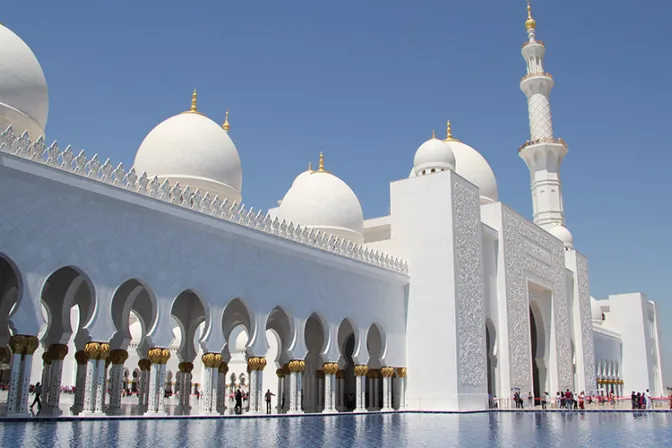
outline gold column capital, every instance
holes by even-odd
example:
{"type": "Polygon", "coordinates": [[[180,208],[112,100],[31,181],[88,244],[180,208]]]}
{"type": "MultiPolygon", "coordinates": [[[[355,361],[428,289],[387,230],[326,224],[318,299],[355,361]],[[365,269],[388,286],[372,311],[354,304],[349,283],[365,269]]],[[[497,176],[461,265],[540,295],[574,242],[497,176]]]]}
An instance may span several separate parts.
{"type": "Polygon", "coordinates": [[[77,364],[82,365],[86,364],[89,358],[88,354],[83,350],[82,350],[75,352],[75,357],[77,364]]]}
{"type": "Polygon", "coordinates": [[[380,369],[381,375],[386,378],[389,378],[393,376],[395,372],[393,367],[385,366],[380,369]]]}
{"type": "Polygon", "coordinates": [[[110,352],[110,359],[113,365],[123,365],[128,358],[128,353],[126,350],[120,349],[115,349],[110,352]]]}
{"type": "Polygon", "coordinates": [[[52,360],[63,360],[68,353],[69,350],[67,344],[52,344],[49,348],[49,353],[52,360]]]}
{"type": "Polygon", "coordinates": [[[157,364],[162,365],[166,364],[169,359],[171,354],[169,350],[164,348],[156,347],[148,350],[148,358],[152,364],[157,364]]]}
{"type": "Polygon", "coordinates": [[[151,367],[151,361],[148,359],[140,359],[138,362],[138,367],[139,367],[141,371],[149,371],[151,367]]]}
{"type": "Polygon", "coordinates": [[[305,366],[306,364],[304,360],[293,360],[289,362],[289,368],[290,372],[295,373],[301,373],[305,370],[305,366]]]}
{"type": "Polygon", "coordinates": [[[23,354],[27,343],[26,336],[22,335],[12,335],[9,341],[9,345],[11,349],[13,354],[23,354]]]}
{"type": "Polygon", "coordinates": [[[97,359],[100,360],[107,360],[109,356],[111,351],[111,346],[107,343],[100,343],[99,346],[99,351],[97,359]]]}
{"type": "Polygon", "coordinates": [[[100,345],[98,342],[90,342],[85,345],[84,350],[84,351],[90,360],[94,360],[98,359],[99,354],[101,350],[100,345]]]}
{"type": "Polygon", "coordinates": [[[405,378],[407,374],[407,368],[403,367],[400,367],[396,369],[397,373],[397,376],[400,378],[405,378]]]}
{"type": "Polygon", "coordinates": [[[42,356],[43,364],[44,366],[49,365],[51,364],[52,360],[52,359],[48,351],[45,351],[42,356]]]}
{"type": "Polygon", "coordinates": [[[179,362],[178,367],[179,371],[183,373],[191,373],[193,369],[194,366],[192,362],[179,362]]]}
{"type": "Polygon", "coordinates": [[[329,375],[333,375],[336,374],[339,369],[338,363],[331,362],[329,363],[324,363],[323,368],[324,373],[329,375]]]}
{"type": "Polygon", "coordinates": [[[265,357],[250,357],[248,360],[248,366],[251,371],[253,370],[258,371],[263,370],[267,364],[265,357]]]}
{"type": "Polygon", "coordinates": [[[218,367],[218,372],[222,374],[226,375],[229,369],[228,364],[225,362],[220,362],[220,363],[218,367]]]}
{"type": "Polygon", "coordinates": [[[222,354],[209,352],[202,355],[201,359],[203,363],[206,368],[218,368],[220,363],[222,359],[222,354]]]}
{"type": "Polygon", "coordinates": [[[368,371],[368,366],[366,365],[356,365],[354,371],[355,369],[355,375],[358,376],[366,376],[368,371]]]}
{"type": "Polygon", "coordinates": [[[336,379],[344,379],[346,375],[346,371],[344,370],[338,370],[336,373],[336,379]]]}
{"type": "Polygon", "coordinates": [[[276,370],[276,374],[278,378],[284,378],[285,374],[284,369],[280,368],[276,370]]]}
{"type": "Polygon", "coordinates": [[[39,339],[35,336],[26,336],[26,345],[24,350],[24,354],[27,355],[33,355],[36,350],[39,346],[39,339]]]}

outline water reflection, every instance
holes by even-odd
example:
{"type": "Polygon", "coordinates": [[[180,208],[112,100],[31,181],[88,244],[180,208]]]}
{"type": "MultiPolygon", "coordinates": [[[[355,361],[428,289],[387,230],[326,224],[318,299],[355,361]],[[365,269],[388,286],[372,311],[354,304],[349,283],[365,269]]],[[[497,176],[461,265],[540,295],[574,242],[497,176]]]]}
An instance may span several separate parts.
{"type": "Polygon", "coordinates": [[[324,417],[309,417],[269,419],[137,420],[7,423],[0,425],[0,441],[3,447],[36,446],[112,448],[116,447],[151,446],[165,448],[240,446],[271,447],[318,447],[331,448],[364,447],[466,447],[577,446],[592,447],[671,446],[672,434],[669,429],[672,419],[672,414],[567,412],[563,413],[513,413],[462,415],[412,414],[377,414],[357,416],[347,415],[324,417]]]}

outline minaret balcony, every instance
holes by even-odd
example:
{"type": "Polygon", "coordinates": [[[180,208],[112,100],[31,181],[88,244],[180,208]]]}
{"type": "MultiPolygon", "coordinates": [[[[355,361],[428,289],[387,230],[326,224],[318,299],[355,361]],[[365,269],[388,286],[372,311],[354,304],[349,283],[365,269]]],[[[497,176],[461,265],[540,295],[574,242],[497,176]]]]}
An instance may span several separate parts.
{"type": "Polygon", "coordinates": [[[519,147],[518,151],[519,153],[525,149],[536,145],[547,144],[551,144],[558,145],[562,146],[566,151],[567,147],[567,143],[561,138],[539,138],[531,141],[527,141],[519,147]]]}
{"type": "Polygon", "coordinates": [[[522,48],[524,48],[530,45],[540,45],[545,47],[545,45],[543,41],[539,40],[529,41],[530,40],[526,41],[522,44],[522,48]]]}
{"type": "Polygon", "coordinates": [[[537,77],[544,77],[553,80],[553,78],[551,74],[546,72],[532,72],[534,73],[529,73],[523,77],[521,78],[521,82],[525,81],[525,80],[537,77]]]}

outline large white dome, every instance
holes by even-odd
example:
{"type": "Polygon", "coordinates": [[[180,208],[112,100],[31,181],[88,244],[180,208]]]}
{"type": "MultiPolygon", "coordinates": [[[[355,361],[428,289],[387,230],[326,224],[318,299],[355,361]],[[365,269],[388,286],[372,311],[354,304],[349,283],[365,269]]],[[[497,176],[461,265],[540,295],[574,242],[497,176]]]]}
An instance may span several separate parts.
{"type": "Polygon", "coordinates": [[[221,126],[195,110],[195,98],[191,110],[169,118],[158,125],[145,137],[135,157],[134,166],[138,173],[145,171],[150,177],[157,176],[161,179],[168,179],[171,184],[179,182],[182,187],[189,185],[192,190],[199,189],[204,193],[208,192],[212,195],[219,195],[221,199],[227,198],[231,201],[241,202],[242,174],[241,161],[236,148],[228,134],[221,126]]]}
{"type": "Polygon", "coordinates": [[[4,130],[11,124],[17,136],[27,130],[33,141],[44,134],[44,130],[46,126],[49,106],[47,84],[41,67],[37,59],[29,47],[19,37],[6,27],[0,24],[0,127],[4,130]]]}
{"type": "Polygon", "coordinates": [[[447,139],[446,142],[453,151],[456,161],[456,165],[455,169],[456,173],[473,184],[479,187],[479,192],[481,200],[481,204],[494,203],[498,201],[498,191],[496,179],[493,171],[488,163],[482,155],[472,147],[454,139],[447,139]]]}
{"type": "Polygon", "coordinates": [[[414,157],[414,170],[416,175],[422,175],[429,174],[446,170],[455,170],[456,163],[456,159],[449,145],[438,139],[433,134],[432,138],[423,143],[417,150],[414,157]]]}
{"type": "Polygon", "coordinates": [[[278,218],[344,238],[360,243],[363,243],[363,214],[360,202],[355,194],[346,183],[336,176],[324,170],[322,154],[318,170],[306,175],[299,175],[300,179],[296,180],[282,200],[278,212],[278,218]]]}

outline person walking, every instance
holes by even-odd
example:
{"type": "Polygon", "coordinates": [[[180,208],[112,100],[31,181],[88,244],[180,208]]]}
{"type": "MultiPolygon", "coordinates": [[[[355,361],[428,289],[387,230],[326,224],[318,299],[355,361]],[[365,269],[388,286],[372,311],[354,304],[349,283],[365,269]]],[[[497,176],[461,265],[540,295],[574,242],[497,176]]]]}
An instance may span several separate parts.
{"type": "Polygon", "coordinates": [[[34,405],[37,404],[38,408],[38,412],[41,410],[42,404],[40,399],[42,390],[42,386],[40,382],[37,382],[34,389],[35,397],[33,402],[30,406],[30,410],[32,411],[34,405]]]}
{"type": "Polygon", "coordinates": [[[276,395],[268,389],[266,393],[265,392],[266,410],[266,414],[271,414],[271,397],[276,395]]]}

